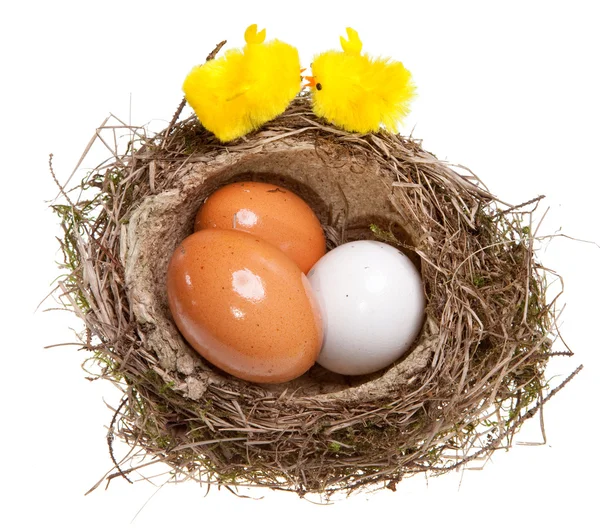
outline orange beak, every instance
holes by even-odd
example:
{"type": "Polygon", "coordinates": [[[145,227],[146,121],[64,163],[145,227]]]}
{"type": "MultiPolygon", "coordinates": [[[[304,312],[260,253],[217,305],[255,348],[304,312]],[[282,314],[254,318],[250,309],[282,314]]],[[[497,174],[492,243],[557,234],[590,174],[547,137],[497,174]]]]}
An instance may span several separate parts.
{"type": "Polygon", "coordinates": [[[316,80],[314,76],[304,76],[304,79],[308,81],[308,82],[309,83],[304,86],[307,87],[315,88],[317,83],[316,84],[316,80]]]}

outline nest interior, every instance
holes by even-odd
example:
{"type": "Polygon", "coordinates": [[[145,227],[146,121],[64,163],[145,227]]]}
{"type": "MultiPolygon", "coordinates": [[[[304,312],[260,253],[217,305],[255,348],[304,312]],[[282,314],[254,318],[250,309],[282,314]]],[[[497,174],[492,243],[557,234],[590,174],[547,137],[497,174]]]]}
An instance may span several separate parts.
{"type": "Polygon", "coordinates": [[[92,172],[69,193],[62,188],[65,204],[53,206],[61,218],[65,235],[62,245],[68,275],[59,282],[64,300],[86,323],[81,345],[91,353],[92,372],[119,385],[124,393],[110,424],[110,454],[115,468],[106,476],[129,479],[151,462],[165,462],[180,476],[227,486],[260,486],[305,493],[351,492],[369,486],[394,486],[405,477],[422,472],[443,473],[511,445],[513,433],[554,394],[544,379],[544,368],[552,352],[555,300],[546,300],[546,279],[534,256],[531,217],[536,201],[512,208],[493,197],[476,177],[438,160],[415,140],[383,132],[361,136],[336,129],[314,117],[308,97],[300,95],[282,116],[244,138],[223,146],[193,118],[173,122],[155,137],[138,137],[138,146],[92,172]],[[426,322],[412,349],[393,366],[367,377],[342,377],[315,366],[304,376],[284,385],[247,384],[212,367],[189,348],[175,327],[166,303],[165,276],[170,253],[192,231],[194,215],[204,199],[221,185],[238,180],[261,180],[290,189],[305,199],[320,217],[330,248],[349,240],[376,238],[397,246],[419,266],[427,297],[426,322]],[[141,450],[118,460],[112,450],[112,435],[141,450]]]}
{"type": "MultiPolygon", "coordinates": [[[[347,165],[353,163],[350,155],[342,150],[336,153],[336,165],[331,165],[323,154],[317,153],[312,142],[290,138],[283,144],[274,143],[260,153],[229,153],[190,163],[181,171],[178,188],[146,198],[132,216],[127,229],[127,243],[123,250],[126,283],[132,308],[138,322],[146,324],[148,344],[158,356],[161,368],[188,397],[198,401],[209,383],[232,384],[240,387],[244,384],[210,367],[188,347],[175,326],[168,307],[165,287],[168,262],[177,245],[191,233],[195,215],[203,200],[219,187],[235,181],[258,180],[291,189],[310,205],[326,228],[330,248],[346,240],[376,238],[370,226],[381,226],[394,236],[417,265],[419,261],[413,240],[422,236],[417,225],[402,217],[388,199],[394,182],[390,175],[382,175],[377,163],[367,162],[351,171],[347,165]],[[177,382],[180,377],[185,377],[183,384],[177,382]]],[[[386,395],[390,386],[406,382],[415,371],[424,367],[432,348],[419,347],[390,370],[365,377],[345,377],[334,374],[316,365],[306,375],[286,384],[264,386],[271,395],[290,393],[289,399],[334,393],[328,397],[340,400],[375,400],[386,395]]]]}

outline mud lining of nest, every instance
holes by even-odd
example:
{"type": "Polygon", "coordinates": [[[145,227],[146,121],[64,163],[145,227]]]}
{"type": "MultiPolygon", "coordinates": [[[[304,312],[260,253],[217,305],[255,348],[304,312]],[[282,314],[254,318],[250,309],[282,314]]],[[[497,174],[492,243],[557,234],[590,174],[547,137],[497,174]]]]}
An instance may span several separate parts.
{"type": "MultiPolygon", "coordinates": [[[[496,449],[509,447],[516,430],[575,375],[551,389],[543,376],[546,365],[553,352],[556,299],[546,300],[547,274],[534,256],[535,227],[530,223],[539,198],[514,208],[493,197],[472,173],[436,159],[412,139],[383,133],[360,136],[338,130],[314,117],[308,96],[300,95],[282,116],[245,138],[223,146],[192,117],[178,122],[179,111],[167,129],[149,138],[139,129],[118,125],[133,137],[124,154],[117,154],[69,190],[60,185],[64,204],[52,206],[62,219],[64,238],[61,244],[68,274],[60,280],[61,300],[86,323],[81,342],[91,358],[83,366],[96,377],[112,381],[124,392],[109,428],[109,449],[115,467],[102,479],[121,477],[130,480],[156,461],[168,464],[176,477],[225,486],[264,486],[299,493],[349,493],[368,486],[393,488],[405,477],[422,472],[442,474],[476,459],[485,461],[496,449]],[[329,249],[351,239],[378,238],[403,249],[420,268],[427,296],[426,322],[413,349],[392,367],[367,377],[342,377],[315,366],[305,376],[285,385],[257,385],[238,380],[210,366],[189,348],[175,327],[166,303],[165,272],[172,250],[192,229],[194,215],[205,197],[225,183],[245,179],[260,180],[293,189],[313,207],[325,228],[329,249]],[[126,456],[117,460],[111,445],[116,436],[132,447],[126,456]]],[[[107,126],[96,133],[115,133],[107,126]]]]}

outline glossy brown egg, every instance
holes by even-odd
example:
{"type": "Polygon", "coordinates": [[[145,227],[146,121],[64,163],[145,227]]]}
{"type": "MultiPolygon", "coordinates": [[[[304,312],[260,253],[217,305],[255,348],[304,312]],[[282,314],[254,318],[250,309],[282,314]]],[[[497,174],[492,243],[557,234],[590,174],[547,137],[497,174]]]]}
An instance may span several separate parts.
{"type": "Polygon", "coordinates": [[[310,206],[294,193],[280,186],[259,182],[240,182],[227,185],[210,195],[198,212],[195,223],[195,231],[207,228],[234,229],[257,235],[276,246],[293,260],[305,274],[325,254],[326,248],[325,238],[319,221],[310,206]]]}
{"type": "Polygon", "coordinates": [[[260,238],[237,230],[204,229],[186,238],[176,249],[170,261],[167,274],[167,292],[170,309],[177,326],[190,345],[211,363],[230,374],[247,381],[271,383],[285,382],[304,374],[314,363],[321,348],[323,337],[322,321],[308,280],[295,263],[277,248],[260,238]]]}

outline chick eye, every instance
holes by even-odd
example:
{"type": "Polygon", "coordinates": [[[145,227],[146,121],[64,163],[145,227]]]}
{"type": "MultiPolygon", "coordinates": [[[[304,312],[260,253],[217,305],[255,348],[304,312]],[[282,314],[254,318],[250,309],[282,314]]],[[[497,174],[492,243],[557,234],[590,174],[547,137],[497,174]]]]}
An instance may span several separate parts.
{"type": "Polygon", "coordinates": [[[321,83],[317,83],[315,87],[316,87],[316,89],[320,91],[322,88],[322,87],[321,83]]]}

